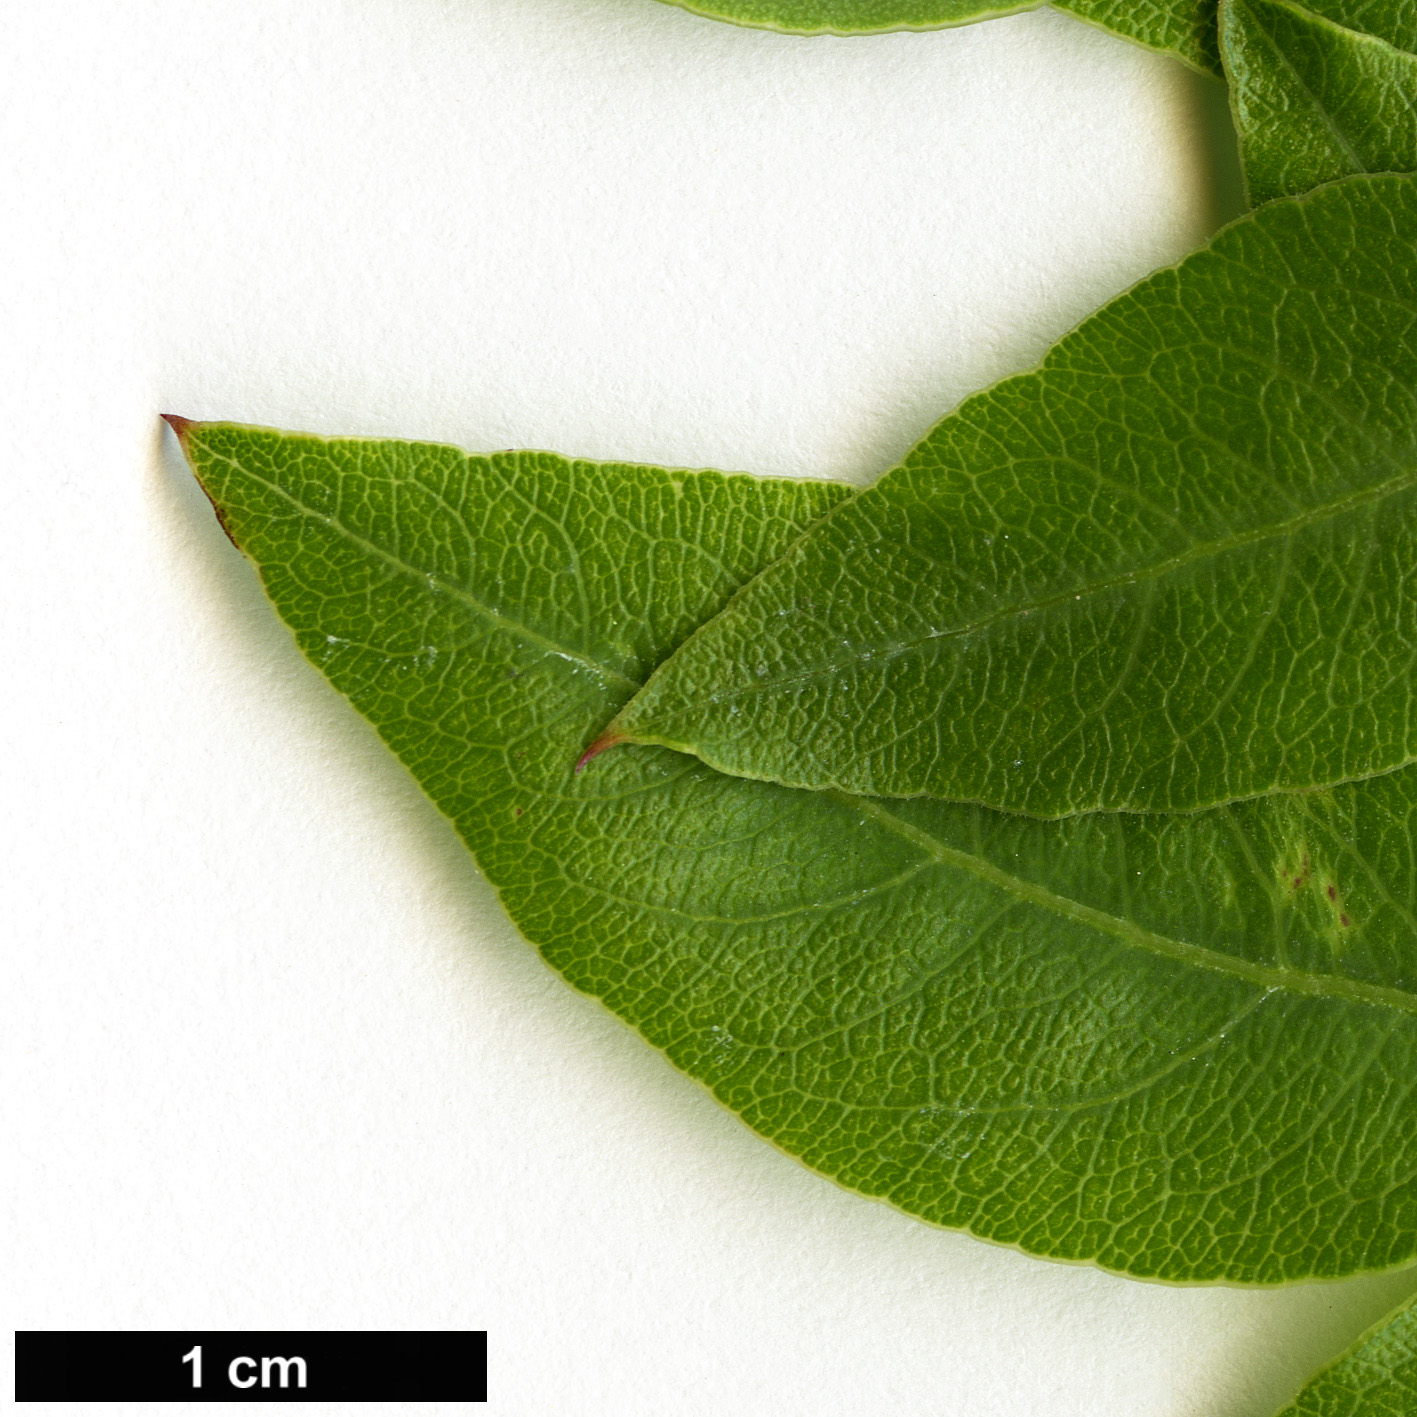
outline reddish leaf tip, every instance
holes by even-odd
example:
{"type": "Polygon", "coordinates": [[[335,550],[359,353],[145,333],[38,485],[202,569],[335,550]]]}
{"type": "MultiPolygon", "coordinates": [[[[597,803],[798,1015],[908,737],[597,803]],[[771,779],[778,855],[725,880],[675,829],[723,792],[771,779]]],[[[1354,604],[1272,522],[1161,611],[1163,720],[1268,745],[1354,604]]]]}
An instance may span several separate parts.
{"type": "Polygon", "coordinates": [[[163,420],[168,423],[179,440],[185,447],[188,431],[195,426],[195,421],[178,415],[162,414],[163,420]]]}
{"type": "Polygon", "coordinates": [[[575,773],[579,773],[595,758],[605,751],[627,740],[624,736],[608,728],[585,751],[577,762],[575,768],[575,773]]]}

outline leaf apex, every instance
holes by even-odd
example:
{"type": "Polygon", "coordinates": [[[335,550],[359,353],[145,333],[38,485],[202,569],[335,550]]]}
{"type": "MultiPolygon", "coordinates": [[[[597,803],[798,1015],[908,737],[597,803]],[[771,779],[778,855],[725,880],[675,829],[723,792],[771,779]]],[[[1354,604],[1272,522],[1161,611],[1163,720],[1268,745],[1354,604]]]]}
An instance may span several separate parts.
{"type": "Polygon", "coordinates": [[[609,749],[629,740],[625,734],[616,730],[612,727],[608,728],[588,747],[577,761],[574,771],[577,775],[595,758],[609,749]]]}
{"type": "Polygon", "coordinates": [[[161,418],[170,426],[185,451],[190,431],[196,425],[196,421],[178,415],[168,414],[160,414],[161,418]]]}
{"type": "Polygon", "coordinates": [[[193,456],[190,442],[193,431],[201,426],[200,421],[170,414],[159,415],[172,429],[199,487],[207,498],[221,528],[234,547],[243,550],[226,511],[209,486],[202,470],[193,456]]]}

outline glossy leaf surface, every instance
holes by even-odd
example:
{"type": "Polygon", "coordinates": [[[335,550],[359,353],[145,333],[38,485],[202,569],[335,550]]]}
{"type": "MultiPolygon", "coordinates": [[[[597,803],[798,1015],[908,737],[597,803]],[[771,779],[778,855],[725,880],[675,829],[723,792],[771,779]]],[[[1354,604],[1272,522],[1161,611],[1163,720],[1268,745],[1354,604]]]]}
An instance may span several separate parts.
{"type": "Polygon", "coordinates": [[[472,457],[442,446],[289,436],[236,426],[179,424],[189,460],[307,655],[375,726],[461,833],[521,930],[572,985],[598,998],[757,1130],[825,1175],[933,1221],[1044,1255],[1176,1280],[1277,1281],[1392,1266],[1417,1252],[1417,769],[1307,798],[1271,798],[1197,817],[1092,816],[1051,824],[928,800],[888,803],[733,779],[662,748],[610,755],[577,774],[576,757],[674,643],[847,490],[840,487],[568,462],[542,453],[472,457]]]}
{"type": "Polygon", "coordinates": [[[1209,247],[1139,283],[1056,344],[1040,368],[976,395],[936,426],[899,467],[833,512],[662,666],[605,740],[651,742],[693,752],[722,771],[810,788],[966,800],[1047,817],[1100,809],[1190,810],[1259,794],[1338,783],[1412,762],[1417,742],[1417,183],[1406,177],[1350,178],[1295,201],[1273,203],[1226,229],[1209,247]]]}
{"type": "MultiPolygon", "coordinates": [[[[963,24],[1038,7],[1039,0],[667,0],[686,9],[711,18],[799,34],[865,34],[907,29],[931,29],[963,24]]],[[[1217,73],[1215,0],[1055,0],[1059,8],[1144,46],[1167,52],[1197,68],[1217,73]]]]}
{"type": "Polygon", "coordinates": [[[1353,1347],[1308,1383],[1296,1400],[1278,1417],[1410,1417],[1417,1412],[1417,1299],[1410,1300],[1363,1335],[1353,1347]]]}
{"type": "Polygon", "coordinates": [[[1357,172],[1417,171],[1417,57],[1374,37],[1345,28],[1284,0],[1221,0],[1222,44],[1250,199],[1256,204],[1287,195],[1299,195],[1322,183],[1357,172]]]}

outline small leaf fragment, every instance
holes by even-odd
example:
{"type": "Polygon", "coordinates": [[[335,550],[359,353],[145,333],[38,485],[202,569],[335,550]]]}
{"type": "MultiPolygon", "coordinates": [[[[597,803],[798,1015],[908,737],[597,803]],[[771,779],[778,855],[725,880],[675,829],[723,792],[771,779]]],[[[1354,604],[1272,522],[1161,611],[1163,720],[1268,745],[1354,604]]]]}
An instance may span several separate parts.
{"type": "MultiPolygon", "coordinates": [[[[667,0],[705,17],[803,35],[860,35],[902,30],[923,30],[956,26],[1037,8],[1041,0],[667,0]]],[[[1216,45],[1215,0],[1055,0],[1057,7],[1141,45],[1171,54],[1197,69],[1220,74],[1216,45]]]]}
{"type": "Polygon", "coordinates": [[[1410,1417],[1417,1412],[1417,1296],[1413,1297],[1366,1332],[1349,1350],[1309,1381],[1297,1398],[1277,1417],[1410,1417]]]}

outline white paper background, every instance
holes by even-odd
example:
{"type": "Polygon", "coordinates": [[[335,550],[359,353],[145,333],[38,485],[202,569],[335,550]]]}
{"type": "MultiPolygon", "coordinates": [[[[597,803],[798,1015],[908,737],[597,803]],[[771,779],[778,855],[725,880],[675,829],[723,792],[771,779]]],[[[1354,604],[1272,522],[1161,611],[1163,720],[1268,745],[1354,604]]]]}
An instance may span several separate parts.
{"type": "Polygon", "coordinates": [[[364,726],[299,657],[183,470],[157,413],[755,471],[869,479],[965,393],[1023,366],[1106,296],[1205,239],[1231,199],[1215,189],[1215,90],[1173,64],[1046,11],[952,32],[810,42],[714,24],[650,0],[108,0],[12,6],[0,26],[5,283],[0,340],[3,447],[6,999],[6,1328],[488,1328],[493,1413],[939,1414],[943,1417],[1261,1417],[1413,1283],[1390,1277],[1272,1292],[1163,1288],[1038,1261],[925,1226],[833,1187],[764,1144],[602,1010],[559,983],[511,928],[449,829],[364,726]]]}

